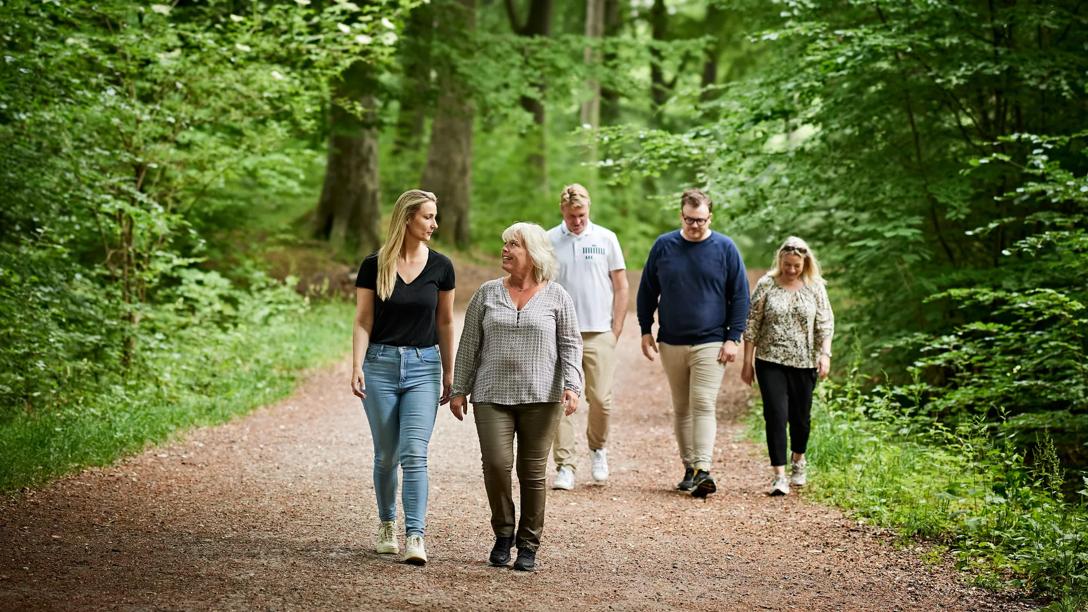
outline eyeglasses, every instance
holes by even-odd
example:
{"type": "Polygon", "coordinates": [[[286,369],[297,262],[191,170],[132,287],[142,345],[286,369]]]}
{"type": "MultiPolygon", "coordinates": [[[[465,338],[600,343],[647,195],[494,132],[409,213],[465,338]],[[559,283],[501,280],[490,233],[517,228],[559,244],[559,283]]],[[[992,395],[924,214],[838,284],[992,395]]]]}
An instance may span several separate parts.
{"type": "Polygon", "coordinates": [[[685,215],[682,217],[685,224],[692,226],[700,227],[706,225],[709,221],[709,217],[705,218],[699,218],[689,217],[685,215]]]}
{"type": "Polygon", "coordinates": [[[806,255],[808,253],[808,249],[804,247],[793,245],[787,245],[783,246],[781,250],[783,253],[792,252],[802,255],[806,255]]]}

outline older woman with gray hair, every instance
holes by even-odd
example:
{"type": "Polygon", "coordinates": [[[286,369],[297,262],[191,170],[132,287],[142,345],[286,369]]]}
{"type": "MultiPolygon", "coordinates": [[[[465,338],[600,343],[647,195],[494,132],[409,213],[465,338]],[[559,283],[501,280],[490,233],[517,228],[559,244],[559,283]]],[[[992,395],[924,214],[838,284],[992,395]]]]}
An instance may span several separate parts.
{"type": "Polygon", "coordinates": [[[503,231],[502,267],[507,276],[484,283],[470,299],[456,358],[450,408],[459,421],[469,412],[466,397],[471,395],[480,442],[485,486],[490,506],[495,543],[488,560],[494,566],[507,566],[513,545],[518,549],[514,570],[533,571],[544,522],[547,460],[561,414],[571,415],[577,408],[583,384],[581,337],[572,298],[554,279],[558,268],[554,252],[543,228],[531,223],[516,223],[503,231]],[[521,516],[516,525],[510,472],[515,462],[513,440],[517,437],[516,465],[520,488],[521,516]]]}

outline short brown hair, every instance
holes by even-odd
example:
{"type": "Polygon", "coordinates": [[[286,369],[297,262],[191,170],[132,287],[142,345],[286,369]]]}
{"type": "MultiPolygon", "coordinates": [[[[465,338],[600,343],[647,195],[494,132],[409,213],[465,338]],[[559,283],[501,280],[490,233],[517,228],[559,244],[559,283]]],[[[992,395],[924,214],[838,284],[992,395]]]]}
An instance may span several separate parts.
{"type": "Polygon", "coordinates": [[[701,190],[694,188],[689,188],[682,193],[681,200],[681,207],[686,207],[697,208],[703,206],[707,208],[708,212],[713,212],[713,204],[709,196],[701,190]]]}

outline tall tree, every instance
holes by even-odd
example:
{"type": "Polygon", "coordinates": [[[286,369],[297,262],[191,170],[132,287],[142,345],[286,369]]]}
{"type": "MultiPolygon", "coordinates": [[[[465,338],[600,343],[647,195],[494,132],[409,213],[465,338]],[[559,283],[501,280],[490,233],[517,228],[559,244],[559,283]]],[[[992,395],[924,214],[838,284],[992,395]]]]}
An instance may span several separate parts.
{"type": "MultiPolygon", "coordinates": [[[[663,61],[663,54],[656,44],[650,48],[651,100],[654,123],[660,123],[660,112],[668,98],[670,92],[676,81],[668,82],[664,76],[663,61]]],[[[654,0],[648,15],[651,29],[651,36],[654,43],[660,44],[667,39],[668,31],[668,14],[664,0],[654,0]]]]}
{"type": "MultiPolygon", "coordinates": [[[[609,38],[618,36],[623,26],[623,17],[629,6],[628,0],[605,0],[604,13],[604,25],[602,38],[606,40],[609,38]]],[[[614,88],[602,84],[600,95],[601,99],[600,106],[600,122],[605,125],[611,125],[617,122],[619,118],[619,105],[620,93],[614,88]]],[[[608,66],[612,65],[616,58],[615,52],[606,50],[602,54],[602,64],[608,66]]]]}
{"type": "Polygon", "coordinates": [[[604,35],[606,0],[586,0],[585,35],[588,43],[584,51],[584,61],[590,69],[590,75],[587,80],[588,98],[581,106],[580,115],[581,124],[589,128],[592,132],[590,139],[589,161],[594,164],[597,160],[596,131],[600,126],[601,104],[601,86],[599,80],[593,73],[599,69],[601,57],[600,50],[594,45],[598,45],[604,35]]]}
{"type": "MultiPolygon", "coordinates": [[[[434,192],[438,197],[442,226],[452,237],[454,243],[461,247],[469,247],[471,240],[469,217],[470,210],[473,131],[475,108],[469,89],[459,73],[457,63],[447,54],[437,63],[439,96],[433,123],[428,157],[422,178],[423,188],[434,192]]],[[[444,0],[436,5],[436,35],[438,40],[455,41],[472,36],[476,28],[476,0],[444,0]]]]}
{"type": "Polygon", "coordinates": [[[355,245],[359,253],[369,252],[380,245],[379,170],[377,99],[377,84],[370,65],[363,61],[356,61],[334,80],[330,114],[330,128],[325,179],[313,222],[313,232],[316,237],[329,240],[335,249],[347,245],[355,245]]]}
{"type": "Polygon", "coordinates": [[[398,153],[416,151],[420,146],[432,91],[431,69],[433,60],[434,18],[433,4],[420,4],[412,10],[406,23],[399,50],[401,70],[401,89],[399,99],[399,109],[394,140],[394,151],[398,153]]]}
{"type": "MultiPolygon", "coordinates": [[[[546,123],[546,111],[542,100],[533,96],[523,95],[520,101],[523,108],[532,115],[535,128],[531,138],[531,152],[528,158],[529,167],[538,171],[538,184],[542,190],[547,191],[548,187],[546,123]]],[[[553,4],[552,0],[530,0],[528,14],[523,23],[519,18],[514,0],[505,0],[505,6],[512,30],[518,35],[528,37],[546,37],[551,35],[552,12],[553,4]]],[[[539,82],[533,84],[542,96],[545,89],[545,83],[539,82]]]]}

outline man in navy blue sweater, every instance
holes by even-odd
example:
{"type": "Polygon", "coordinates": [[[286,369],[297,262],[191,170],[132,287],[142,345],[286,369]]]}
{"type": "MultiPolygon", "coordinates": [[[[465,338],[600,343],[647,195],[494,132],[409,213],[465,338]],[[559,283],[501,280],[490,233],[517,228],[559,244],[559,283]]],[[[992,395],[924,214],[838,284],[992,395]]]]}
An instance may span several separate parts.
{"type": "Polygon", "coordinates": [[[681,197],[681,229],[664,234],[656,240],[646,261],[637,295],[637,313],[642,335],[642,352],[651,362],[659,352],[672,394],[675,433],[685,470],[683,479],[676,488],[703,498],[717,490],[710,473],[716,432],[715,402],[726,364],[736,360],[749,309],[749,292],[746,271],[741,255],[732,239],[710,229],[713,203],[701,190],[689,189],[681,197]],[[659,327],[656,343],[651,332],[656,310],[659,327]]]}

